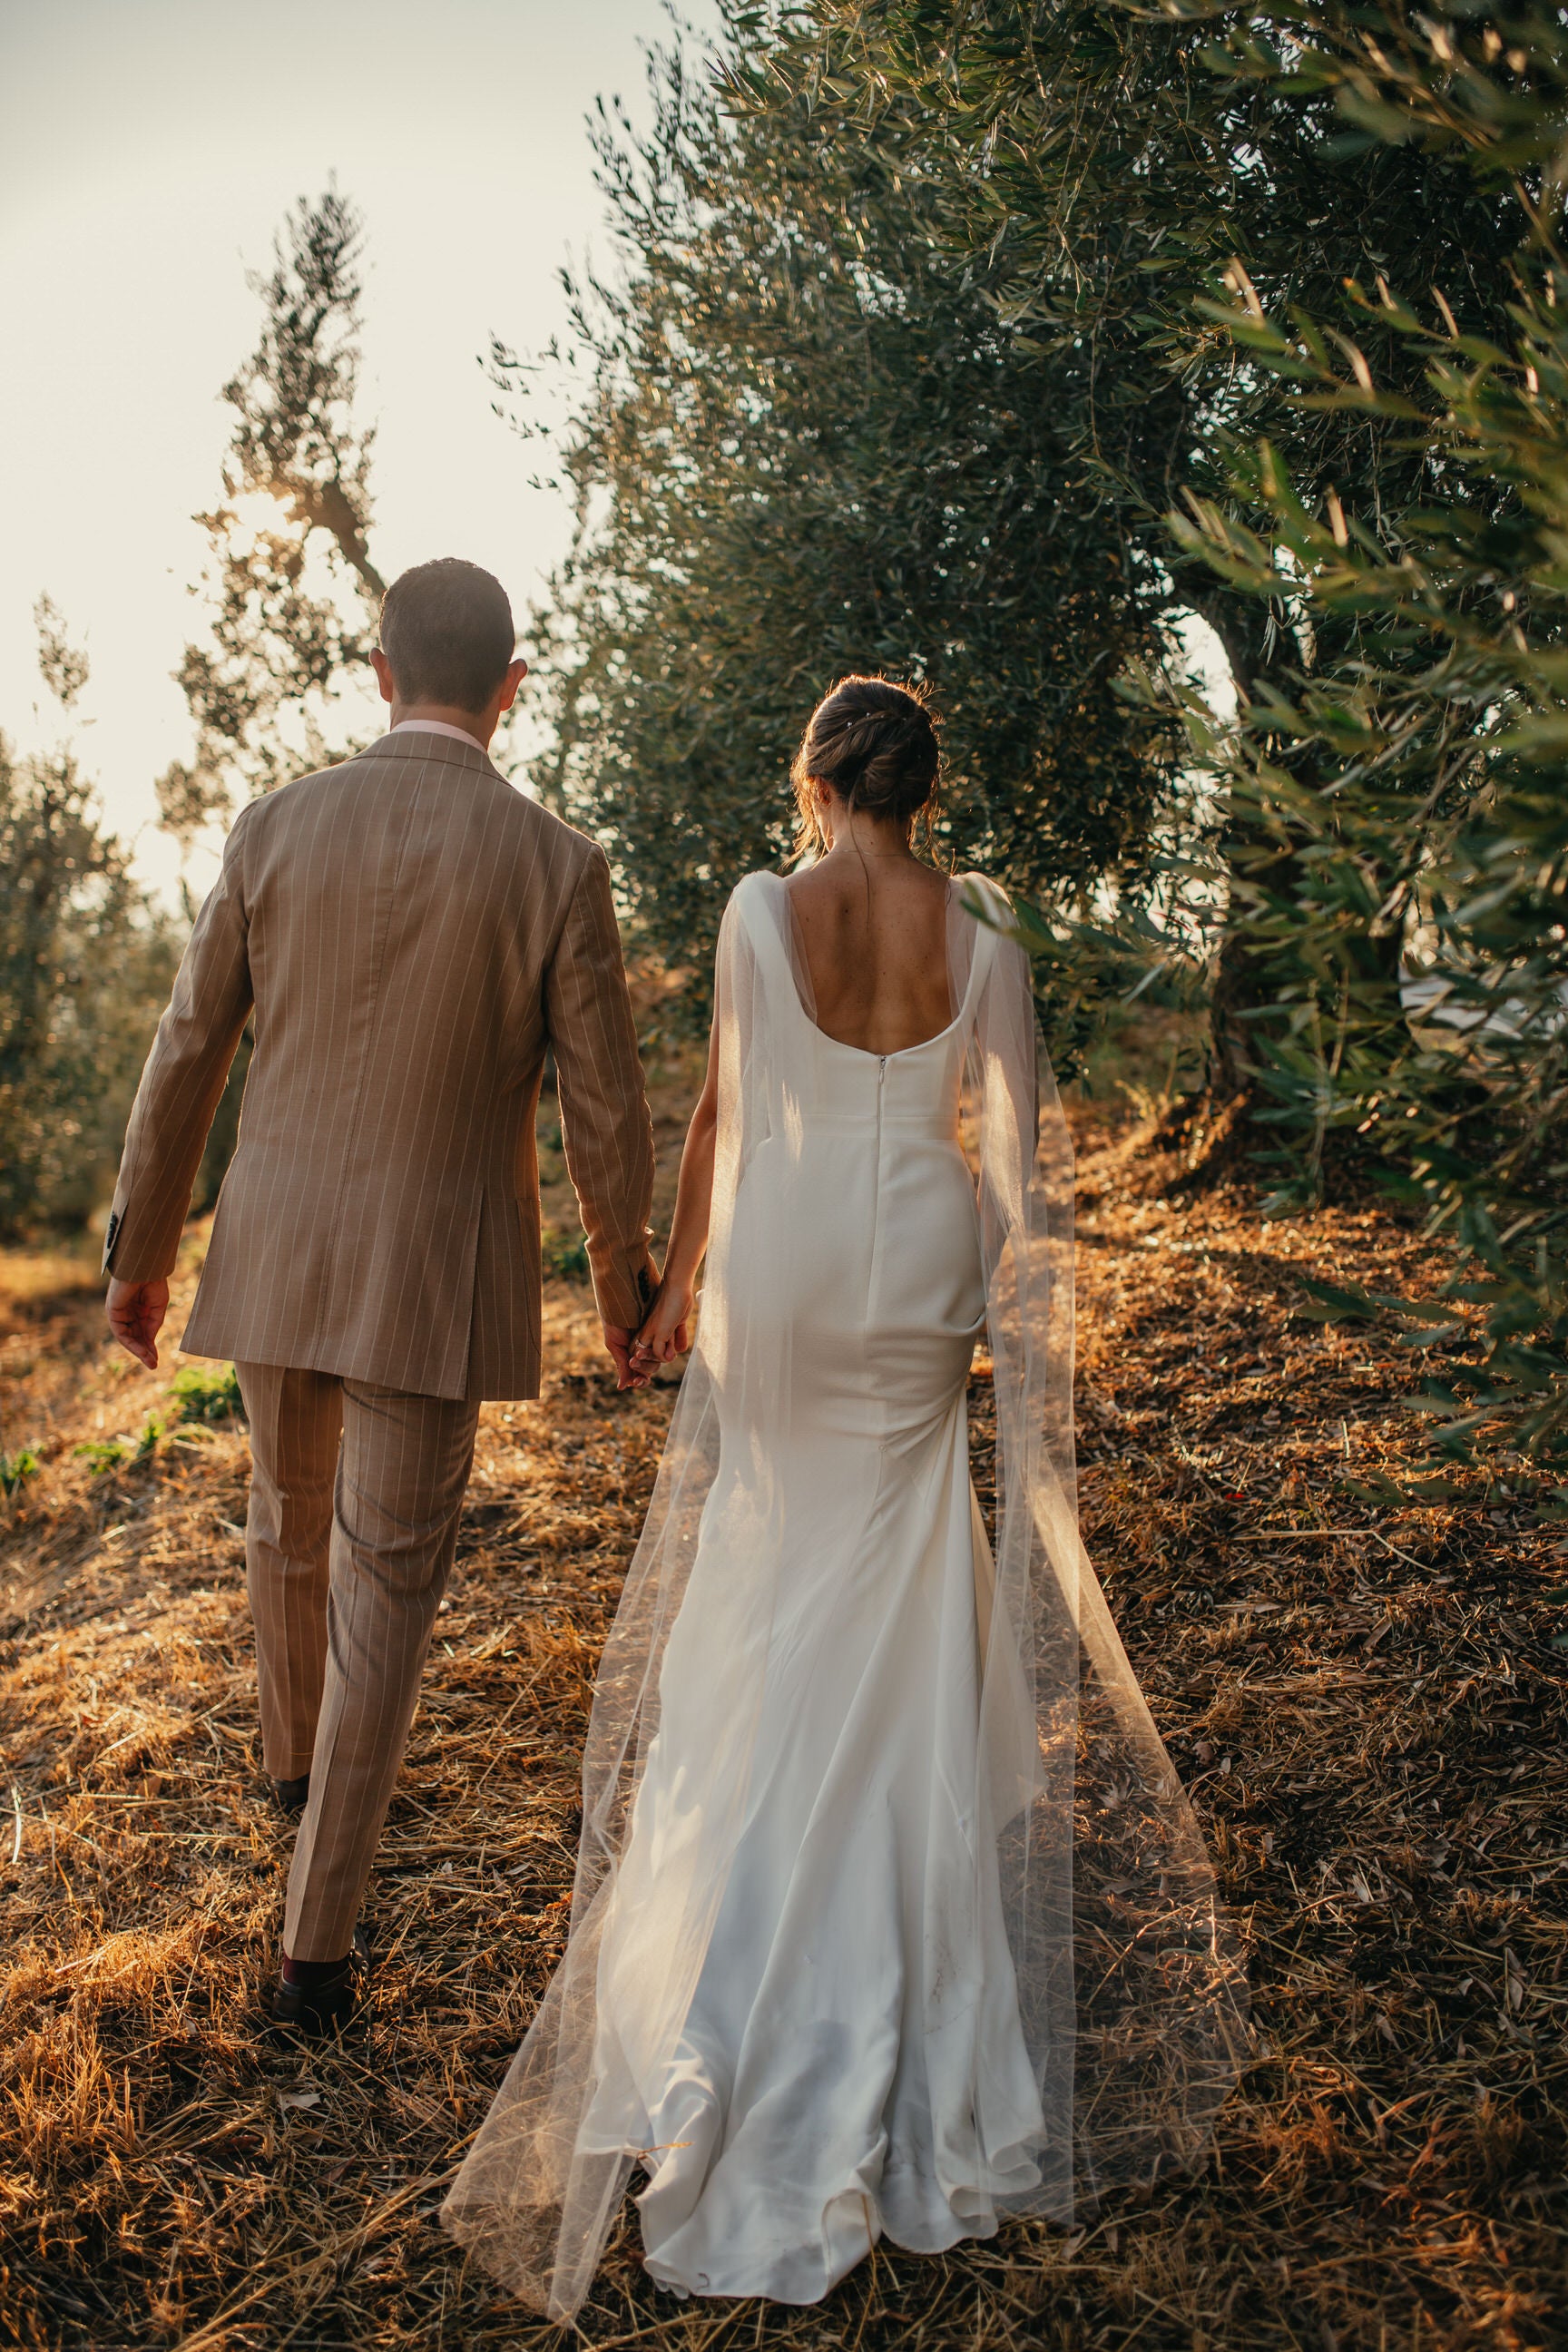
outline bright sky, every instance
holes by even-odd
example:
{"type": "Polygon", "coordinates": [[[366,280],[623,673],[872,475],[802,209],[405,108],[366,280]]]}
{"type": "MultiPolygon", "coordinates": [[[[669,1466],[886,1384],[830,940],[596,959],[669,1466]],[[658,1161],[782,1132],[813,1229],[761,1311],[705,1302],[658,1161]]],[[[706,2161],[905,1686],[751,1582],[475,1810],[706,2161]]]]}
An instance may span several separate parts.
{"type": "MultiPolygon", "coordinates": [[[[556,273],[566,257],[611,259],[584,119],[601,94],[645,115],[640,44],[667,35],[655,0],[0,0],[0,726],[22,750],[53,740],[59,731],[37,675],[32,605],[47,591],[93,664],[77,740],[115,829],[135,836],[141,871],[163,887],[178,872],[174,846],[153,829],[153,778],[192,746],[184,698],[170,675],[203,615],[186,588],[199,577],[206,542],[191,515],[216,501],[229,426],[219,387],[254,346],[259,312],[245,272],[269,262],[273,233],[295,198],[320,194],[331,173],[368,221],[361,418],[376,421],[374,558],[385,577],[433,554],[463,553],[496,571],[522,616],[569,539],[571,515],[560,495],[527,487],[541,457],[490,414],[491,393],[478,361],[493,333],[522,351],[541,349],[565,320],[556,273]]],[[[682,16],[709,27],[712,0],[687,0],[682,16]]],[[[213,867],[204,856],[191,873],[199,891],[213,867]]]]}

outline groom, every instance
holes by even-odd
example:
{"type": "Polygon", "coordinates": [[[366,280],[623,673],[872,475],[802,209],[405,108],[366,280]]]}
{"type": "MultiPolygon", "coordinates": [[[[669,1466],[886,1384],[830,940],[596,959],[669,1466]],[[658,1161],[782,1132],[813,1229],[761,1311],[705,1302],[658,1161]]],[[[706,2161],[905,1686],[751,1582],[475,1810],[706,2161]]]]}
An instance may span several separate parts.
{"type": "Polygon", "coordinates": [[[423,1662],[452,1560],[481,1399],[537,1396],[541,1349],[541,1232],[533,1124],[546,1056],[554,1053],[565,1153],[580,1202],[604,1335],[623,1388],[633,1384],[627,1349],[654,1295],[647,1233],[653,1165],[651,1132],[605,854],[500,776],[485,750],[525,674],[501,585],[476,565],[446,559],[405,572],[385,593],[374,666],[392,726],[367,751],[247,805],[229,832],[220,876],[196,922],[132,1108],[106,1242],[109,1323],[122,1346],[153,1370],[172,1271],[206,1136],[247,1018],[256,1034],[239,1129],[184,1349],[236,1360],[251,1430],[253,1474],[246,1541],[265,1762],[285,1810],[303,1810],[289,1885],[276,2019],[308,2033],[335,2030],[354,2009],[356,1917],[416,1708],[423,1662]]]}

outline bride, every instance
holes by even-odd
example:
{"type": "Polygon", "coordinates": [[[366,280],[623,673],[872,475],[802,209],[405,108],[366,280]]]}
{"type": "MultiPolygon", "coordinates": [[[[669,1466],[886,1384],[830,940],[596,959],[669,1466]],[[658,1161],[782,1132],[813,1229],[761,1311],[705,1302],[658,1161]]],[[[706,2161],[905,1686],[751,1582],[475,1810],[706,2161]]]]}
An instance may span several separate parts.
{"type": "Polygon", "coordinates": [[[699,1265],[707,1255],[700,1325],[648,1516],[600,1666],[584,1759],[582,1837],[567,1951],[443,2210],[448,2228],[520,2294],[562,2320],[584,2299],[634,2166],[647,2269],[676,2293],[817,2302],[879,2239],[932,2253],[1026,2211],[1068,2222],[1086,2195],[1197,2157],[1237,2063],[1244,2001],[1203,1846],[1079,1540],[1073,1459],[1070,1152],[1005,898],[978,876],[948,879],[914,853],[917,817],[929,846],[939,747],[927,705],[898,684],[846,677],[814,711],[793,771],[809,864],[742,880],[722,919],[708,1075],[686,1144],[662,1288],[636,1347],[643,1369],[685,1349],[699,1265]],[[996,1515],[993,1544],[969,1475],[970,1390],[994,1398],[996,1515]]]}

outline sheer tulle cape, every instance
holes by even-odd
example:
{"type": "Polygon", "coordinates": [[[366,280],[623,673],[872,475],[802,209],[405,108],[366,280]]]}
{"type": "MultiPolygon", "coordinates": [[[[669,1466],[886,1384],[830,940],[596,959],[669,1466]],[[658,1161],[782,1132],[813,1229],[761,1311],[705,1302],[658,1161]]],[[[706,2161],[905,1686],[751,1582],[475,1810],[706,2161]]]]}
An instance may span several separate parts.
{"type": "MultiPolygon", "coordinates": [[[[977,1562],[977,1626],[984,1662],[979,1734],[975,1910],[984,1871],[998,1875],[1025,2029],[1046,2121],[1028,2184],[997,2204],[1067,2221],[1104,2187],[1194,2162],[1239,2064],[1245,1992],[1201,1836],[1148,1711],[1079,1536],[1073,1438],[1072,1168],[1070,1141],[1034,1020],[1028,968],[1000,893],[972,877],[949,894],[952,1003],[965,1047],[963,1140],[975,1179],[985,1271],[996,1433],[996,1524],[991,1566],[977,1562]]],[[[775,924],[799,975],[787,890],[776,877],[752,877],[737,891],[721,925],[717,970],[719,1118],[710,1237],[698,1341],[682,1385],[649,1512],[600,1666],[584,1762],[582,1836],[566,1952],[443,2210],[447,2227],[508,2285],[552,2317],[568,2319],[583,2301],[649,2128],[637,2094],[675,2053],[742,1832],[773,1621],[784,1504],[769,1471],[787,1438],[790,1331],[743,1328],[726,1281],[737,1197],[753,1151],[799,1148],[783,1008],[763,984],[756,926],[775,924]],[[654,1853],[628,1835],[644,1765],[658,1727],[661,1664],[700,1542],[733,1568],[707,1590],[700,1638],[715,1664],[708,1770],[679,1830],[654,1853]]]]}

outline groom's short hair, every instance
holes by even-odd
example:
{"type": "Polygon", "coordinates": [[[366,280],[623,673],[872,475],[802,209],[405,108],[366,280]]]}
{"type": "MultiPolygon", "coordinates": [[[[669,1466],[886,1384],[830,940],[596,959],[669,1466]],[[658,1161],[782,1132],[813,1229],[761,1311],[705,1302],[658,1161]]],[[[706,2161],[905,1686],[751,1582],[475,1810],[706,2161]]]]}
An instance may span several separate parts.
{"type": "Polygon", "coordinates": [[[405,703],[434,703],[472,713],[481,711],[500,686],[514,654],[515,634],[510,602],[498,579],[481,568],[461,559],[447,558],[426,562],[403,572],[384,593],[380,617],[380,638],[400,700],[405,703]]]}

